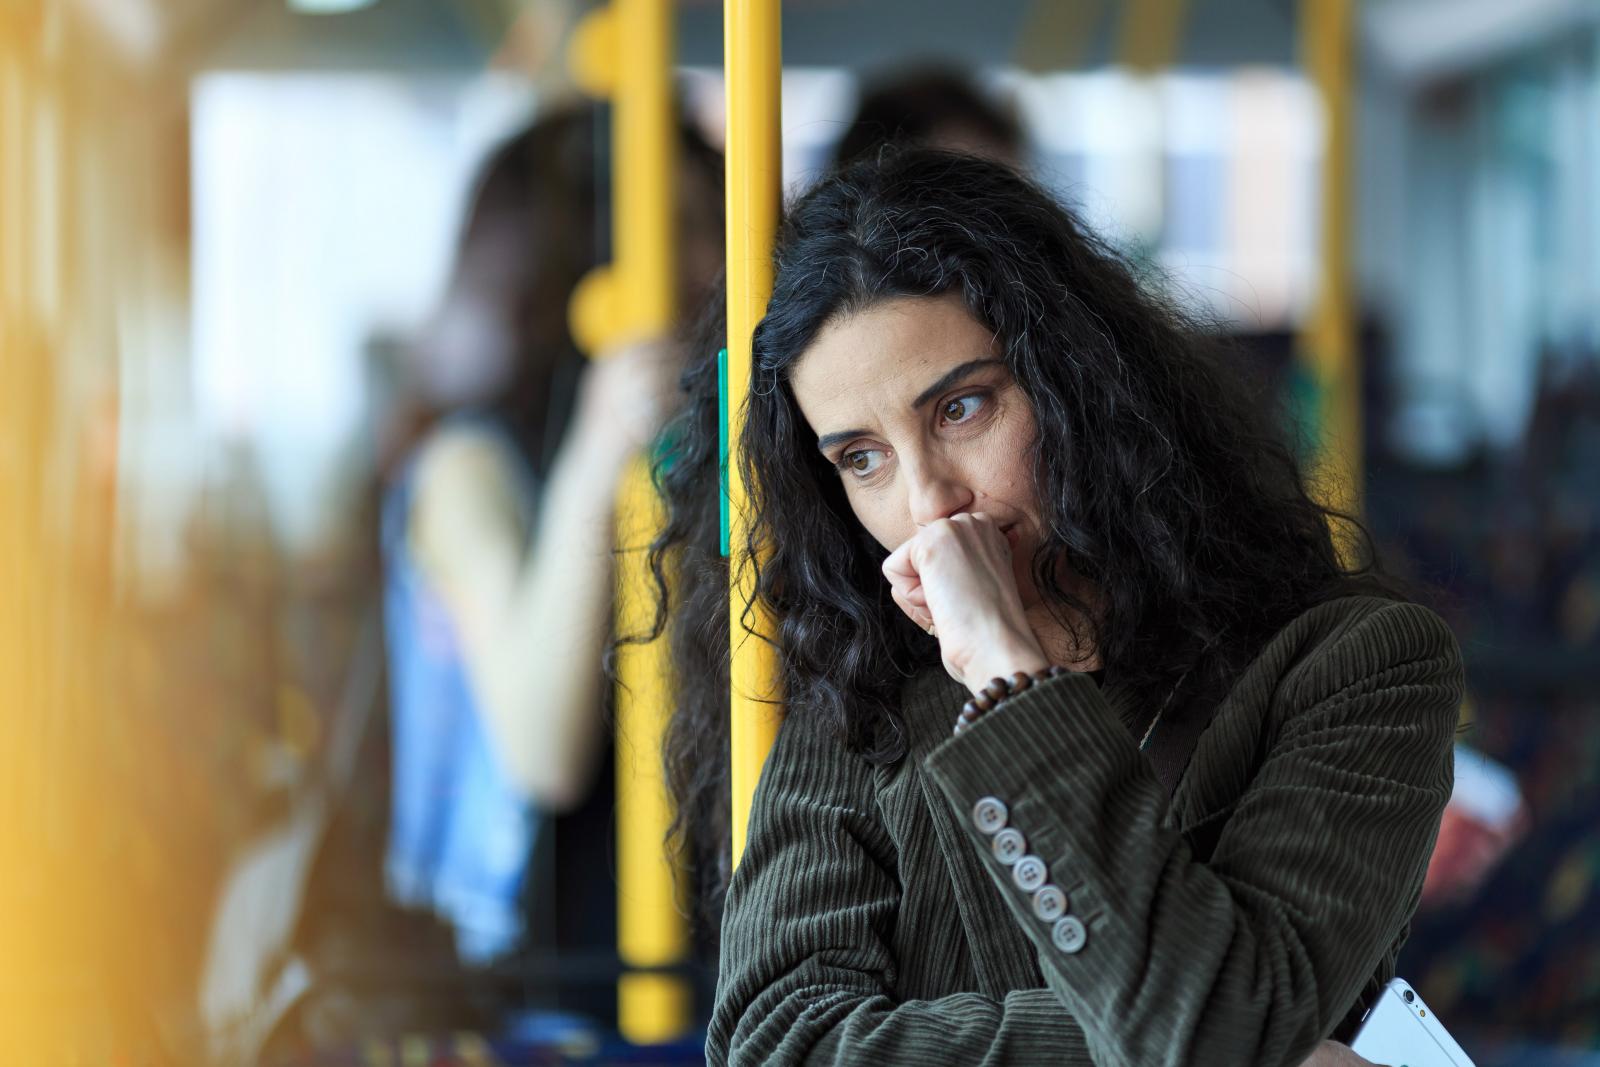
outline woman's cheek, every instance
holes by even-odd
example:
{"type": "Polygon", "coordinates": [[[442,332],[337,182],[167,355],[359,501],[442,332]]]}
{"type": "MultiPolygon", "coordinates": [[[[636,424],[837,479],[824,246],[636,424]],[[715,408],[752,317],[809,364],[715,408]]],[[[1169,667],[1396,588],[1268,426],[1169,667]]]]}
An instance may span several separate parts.
{"type": "Polygon", "coordinates": [[[892,552],[901,545],[909,534],[899,535],[899,529],[902,524],[895,523],[887,516],[883,515],[881,507],[876,507],[858,490],[850,494],[850,502],[854,513],[863,528],[887,551],[892,552]]]}

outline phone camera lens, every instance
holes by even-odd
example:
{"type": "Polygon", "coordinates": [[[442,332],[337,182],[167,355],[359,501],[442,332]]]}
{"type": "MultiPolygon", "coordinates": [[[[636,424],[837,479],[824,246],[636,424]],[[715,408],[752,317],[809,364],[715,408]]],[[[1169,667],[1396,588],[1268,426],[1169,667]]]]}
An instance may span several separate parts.
{"type": "Polygon", "coordinates": [[[1415,996],[1411,990],[1406,990],[1403,994],[1404,999],[1408,1004],[1414,1002],[1415,996]]]}

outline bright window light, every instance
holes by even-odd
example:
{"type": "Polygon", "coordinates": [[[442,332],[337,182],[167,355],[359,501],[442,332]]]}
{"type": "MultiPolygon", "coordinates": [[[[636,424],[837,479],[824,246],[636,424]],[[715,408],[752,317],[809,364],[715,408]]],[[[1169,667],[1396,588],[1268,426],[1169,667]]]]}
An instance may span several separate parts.
{"type": "Polygon", "coordinates": [[[319,15],[340,14],[354,11],[374,5],[378,0],[288,0],[288,7],[297,13],[319,15]]]}

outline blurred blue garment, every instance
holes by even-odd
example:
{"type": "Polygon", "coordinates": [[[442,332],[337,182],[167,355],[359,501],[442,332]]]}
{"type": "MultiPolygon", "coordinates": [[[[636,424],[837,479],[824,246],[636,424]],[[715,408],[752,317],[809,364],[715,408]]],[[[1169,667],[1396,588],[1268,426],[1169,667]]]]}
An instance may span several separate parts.
{"type": "Polygon", "coordinates": [[[465,963],[485,963],[515,948],[523,932],[522,884],[541,819],[501,766],[471,688],[456,630],[443,602],[417,564],[407,537],[415,480],[414,456],[387,491],[382,514],[382,544],[385,590],[385,627],[390,681],[392,768],[390,821],[385,868],[387,890],[396,901],[408,907],[431,910],[454,927],[458,954],[465,963]]]}

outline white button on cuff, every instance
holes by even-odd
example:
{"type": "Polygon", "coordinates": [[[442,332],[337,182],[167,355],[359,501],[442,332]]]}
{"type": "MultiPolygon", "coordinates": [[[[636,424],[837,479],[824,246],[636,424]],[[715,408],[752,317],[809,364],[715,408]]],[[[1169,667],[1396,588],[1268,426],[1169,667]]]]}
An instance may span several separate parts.
{"type": "Polygon", "coordinates": [[[1014,864],[1026,854],[1027,845],[1024,836],[1014,828],[1005,828],[995,835],[991,844],[992,853],[998,862],[1007,866],[1014,864]]]}
{"type": "Polygon", "coordinates": [[[991,796],[980,799],[974,806],[972,814],[975,825],[981,833],[992,836],[1006,826],[1009,814],[1006,805],[997,798],[991,796]]]}
{"type": "Polygon", "coordinates": [[[1069,905],[1067,896],[1060,888],[1052,884],[1046,884],[1035,892],[1031,903],[1035,914],[1040,920],[1052,924],[1066,914],[1069,905]]]}
{"type": "Polygon", "coordinates": [[[1067,954],[1074,954],[1080,951],[1085,945],[1087,934],[1084,924],[1075,916],[1068,915],[1057,920],[1052,929],[1052,941],[1056,948],[1067,954]]]}
{"type": "Polygon", "coordinates": [[[1037,856],[1029,854],[1024,856],[1016,862],[1012,870],[1013,881],[1021,891],[1031,893],[1043,886],[1047,879],[1047,869],[1044,861],[1037,856]]]}

